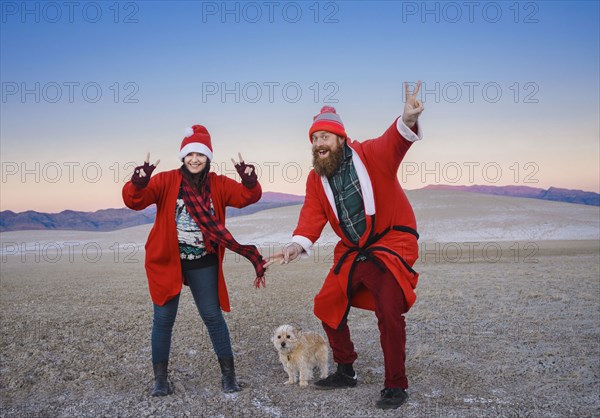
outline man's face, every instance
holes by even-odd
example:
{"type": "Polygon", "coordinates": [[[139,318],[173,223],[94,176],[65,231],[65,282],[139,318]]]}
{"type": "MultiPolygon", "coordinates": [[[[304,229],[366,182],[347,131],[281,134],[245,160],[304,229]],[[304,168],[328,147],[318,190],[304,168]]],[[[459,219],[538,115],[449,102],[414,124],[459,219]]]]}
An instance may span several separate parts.
{"type": "Polygon", "coordinates": [[[195,152],[193,152],[188,154],[184,157],[184,161],[183,161],[189,172],[193,174],[197,174],[201,172],[205,168],[207,161],[207,156],[195,152]]]}
{"type": "Polygon", "coordinates": [[[322,176],[331,177],[340,167],[343,156],[343,145],[346,139],[326,131],[315,131],[312,135],[313,166],[318,175],[322,176]]]}

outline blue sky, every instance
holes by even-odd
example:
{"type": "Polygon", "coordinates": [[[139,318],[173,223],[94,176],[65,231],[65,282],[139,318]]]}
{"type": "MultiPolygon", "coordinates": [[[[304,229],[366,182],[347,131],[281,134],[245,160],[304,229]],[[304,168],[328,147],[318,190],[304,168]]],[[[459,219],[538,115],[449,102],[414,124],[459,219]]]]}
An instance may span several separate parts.
{"type": "Polygon", "coordinates": [[[54,211],[66,209],[89,210],[123,206],[119,192],[133,165],[150,150],[152,159],[161,158],[160,171],[178,167],[177,153],[185,128],[197,123],[206,125],[213,137],[214,170],[234,177],[230,158],[241,152],[245,159],[257,164],[264,190],[302,194],[311,162],[307,132],[313,117],[324,104],[336,107],[350,137],[361,140],[378,136],[403,112],[403,81],[423,80],[425,109],[421,122],[426,139],[412,147],[398,176],[409,190],[432,184],[473,184],[576,188],[599,192],[599,168],[599,2],[368,2],[364,1],[310,2],[79,2],[76,7],[67,2],[2,2],[0,41],[2,183],[0,209],[54,211]]]}

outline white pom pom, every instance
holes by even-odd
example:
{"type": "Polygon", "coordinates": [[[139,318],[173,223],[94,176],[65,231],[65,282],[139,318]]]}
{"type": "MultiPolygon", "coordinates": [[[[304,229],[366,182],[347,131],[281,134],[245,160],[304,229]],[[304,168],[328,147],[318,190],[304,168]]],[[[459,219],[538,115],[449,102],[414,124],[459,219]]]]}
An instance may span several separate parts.
{"type": "Polygon", "coordinates": [[[186,128],[186,129],[184,133],[186,138],[192,136],[194,133],[193,129],[190,127],[186,128]]]}

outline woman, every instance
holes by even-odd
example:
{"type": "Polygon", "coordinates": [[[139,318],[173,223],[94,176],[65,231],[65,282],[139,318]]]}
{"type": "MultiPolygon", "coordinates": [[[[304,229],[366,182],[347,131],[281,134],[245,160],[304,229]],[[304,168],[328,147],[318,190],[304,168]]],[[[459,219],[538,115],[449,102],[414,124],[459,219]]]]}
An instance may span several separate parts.
{"type": "Polygon", "coordinates": [[[207,328],[221,368],[223,390],[227,393],[241,391],[235,375],[233,356],[228,328],[221,311],[230,311],[228,295],[222,269],[224,250],[228,248],[248,258],[254,265],[257,275],[256,286],[264,279],[264,261],[255,246],[244,246],[237,243],[224,225],[226,205],[240,208],[259,201],[262,192],[253,166],[244,163],[240,154],[239,164],[232,160],[242,180],[241,184],[227,177],[209,172],[213,154],[210,134],[202,125],[196,125],[187,130],[180,148],[179,157],[183,163],[180,169],[163,172],[150,177],[158,162],[149,165],[149,153],[143,166],[136,167],[130,182],[126,183],[123,189],[123,199],[127,207],[136,210],[141,210],[155,203],[157,207],[156,219],[146,244],[146,259],[145,264],[154,310],[152,333],[152,358],[155,380],[152,396],[163,396],[173,393],[167,378],[167,373],[172,331],[177,312],[182,283],[189,286],[201,317],[207,328]]]}

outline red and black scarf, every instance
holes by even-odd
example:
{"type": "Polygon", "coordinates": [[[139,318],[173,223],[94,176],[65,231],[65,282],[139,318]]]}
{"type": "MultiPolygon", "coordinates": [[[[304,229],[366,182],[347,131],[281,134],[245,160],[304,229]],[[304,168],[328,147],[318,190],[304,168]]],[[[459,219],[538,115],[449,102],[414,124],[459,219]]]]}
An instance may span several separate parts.
{"type": "Polygon", "coordinates": [[[200,228],[204,239],[205,247],[208,253],[215,253],[218,246],[222,246],[243,256],[249,260],[254,266],[257,276],[254,283],[255,287],[265,286],[265,274],[264,261],[262,256],[254,245],[242,245],[238,243],[224,225],[210,210],[210,189],[208,176],[205,177],[200,186],[199,192],[189,181],[184,174],[182,182],[183,198],[188,212],[200,228]]]}

